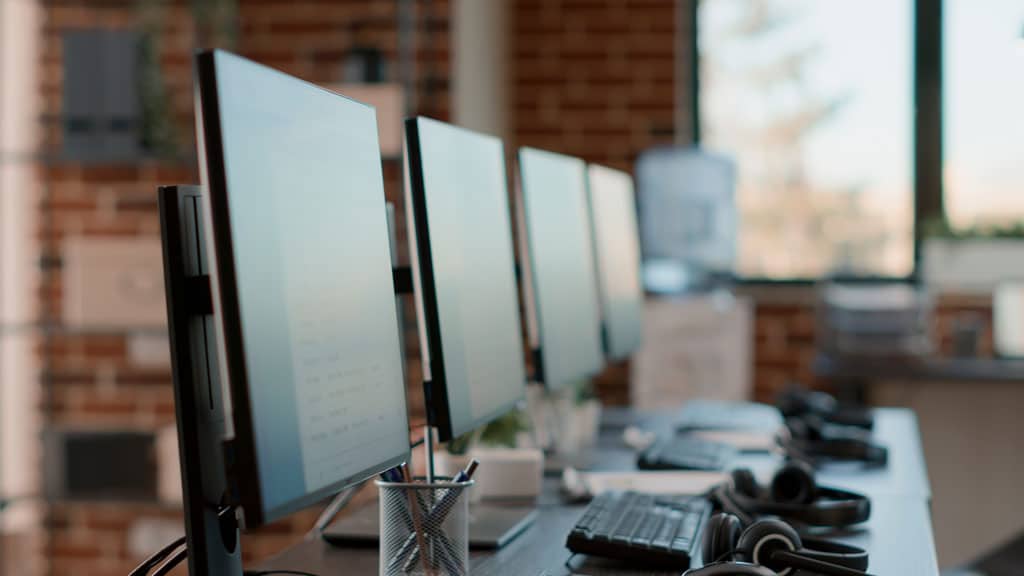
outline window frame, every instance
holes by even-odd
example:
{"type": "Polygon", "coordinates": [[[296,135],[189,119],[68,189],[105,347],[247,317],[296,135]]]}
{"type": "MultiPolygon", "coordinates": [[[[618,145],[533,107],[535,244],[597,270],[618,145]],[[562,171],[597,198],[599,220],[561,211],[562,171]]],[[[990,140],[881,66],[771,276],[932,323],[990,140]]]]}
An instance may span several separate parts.
{"type": "MultiPolygon", "coordinates": [[[[825,280],[837,280],[859,282],[920,282],[921,238],[922,224],[945,215],[942,171],[943,149],[942,87],[943,77],[943,0],[913,0],[913,55],[912,118],[913,176],[913,251],[911,272],[906,276],[796,277],[784,279],[733,275],[732,280],[739,285],[809,285],[825,280]]],[[[692,144],[697,146],[701,144],[699,22],[700,0],[689,0],[687,18],[691,32],[688,47],[690,54],[689,79],[691,108],[692,144]]]]}

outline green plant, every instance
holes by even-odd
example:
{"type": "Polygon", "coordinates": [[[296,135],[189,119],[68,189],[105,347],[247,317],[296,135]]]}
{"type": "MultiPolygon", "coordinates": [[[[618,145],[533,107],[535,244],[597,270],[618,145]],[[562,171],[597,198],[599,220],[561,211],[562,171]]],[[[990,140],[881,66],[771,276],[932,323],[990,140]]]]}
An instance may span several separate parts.
{"type": "Polygon", "coordinates": [[[525,413],[520,410],[515,410],[502,417],[493,421],[484,427],[481,431],[480,438],[480,442],[487,445],[509,447],[515,447],[517,437],[519,433],[528,429],[528,419],[525,413]]]}
{"type": "Polygon", "coordinates": [[[467,453],[473,444],[474,438],[476,431],[472,431],[455,438],[449,441],[446,447],[448,453],[455,455],[463,455],[467,453]]]}
{"type": "Polygon", "coordinates": [[[178,151],[178,137],[172,120],[171,107],[160,61],[162,46],[161,37],[166,16],[162,0],[139,0],[138,10],[142,33],[138,49],[139,53],[139,73],[138,78],[141,109],[141,126],[140,135],[144,149],[158,157],[174,157],[178,151]]]}
{"type": "Polygon", "coordinates": [[[447,451],[454,455],[464,455],[476,444],[514,448],[519,433],[528,429],[528,418],[523,411],[515,410],[497,419],[482,427],[452,439],[447,445],[447,451]]]}
{"type": "Polygon", "coordinates": [[[197,33],[197,38],[200,48],[217,48],[232,49],[236,46],[238,38],[238,27],[239,13],[238,0],[192,0],[192,11],[197,33]]]}
{"type": "Polygon", "coordinates": [[[961,228],[954,228],[945,217],[935,217],[923,220],[920,226],[920,236],[925,239],[930,238],[966,239],[979,238],[996,238],[1017,239],[1024,238],[1024,220],[1008,224],[998,225],[977,225],[961,228]]]}
{"type": "Polygon", "coordinates": [[[574,389],[575,393],[574,398],[576,405],[581,405],[597,398],[593,383],[590,379],[585,379],[576,383],[574,389]]]}

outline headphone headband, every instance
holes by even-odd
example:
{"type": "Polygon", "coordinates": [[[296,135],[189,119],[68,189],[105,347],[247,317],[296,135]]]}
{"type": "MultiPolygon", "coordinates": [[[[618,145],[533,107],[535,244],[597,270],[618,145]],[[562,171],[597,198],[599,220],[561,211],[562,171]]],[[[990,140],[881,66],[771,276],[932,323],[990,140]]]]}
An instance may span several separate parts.
{"type": "Polygon", "coordinates": [[[755,498],[737,491],[730,483],[725,483],[713,489],[712,496],[725,511],[740,518],[744,525],[752,523],[757,515],[771,515],[778,516],[812,526],[841,527],[862,523],[869,519],[871,511],[870,500],[862,494],[831,487],[818,487],[818,495],[814,502],[807,504],[778,503],[764,498],[755,498]]]}
{"type": "Polygon", "coordinates": [[[804,546],[799,555],[821,561],[842,566],[862,572],[867,569],[869,556],[867,550],[854,546],[818,538],[806,538],[801,538],[804,546]]]}
{"type": "Polygon", "coordinates": [[[763,572],[753,572],[752,567],[767,568],[778,576],[801,574],[805,571],[830,576],[865,576],[869,560],[868,551],[858,547],[816,538],[802,538],[792,526],[781,520],[760,520],[743,529],[742,533],[736,533],[741,520],[729,514],[716,514],[706,523],[701,553],[706,562],[713,562],[702,568],[686,572],[692,576],[720,576],[759,575],[763,572]]]}
{"type": "Polygon", "coordinates": [[[813,460],[823,460],[861,461],[870,466],[886,466],[888,457],[888,450],[884,447],[866,440],[854,438],[837,438],[818,440],[791,438],[787,441],[801,452],[808,454],[813,460]]]}

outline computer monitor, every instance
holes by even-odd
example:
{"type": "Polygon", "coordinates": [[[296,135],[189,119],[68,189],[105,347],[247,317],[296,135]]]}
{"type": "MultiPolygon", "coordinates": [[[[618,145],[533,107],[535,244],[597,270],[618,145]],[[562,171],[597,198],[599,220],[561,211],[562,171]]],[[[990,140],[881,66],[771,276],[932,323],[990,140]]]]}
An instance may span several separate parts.
{"type": "Polygon", "coordinates": [[[519,178],[517,210],[523,243],[524,284],[529,338],[534,351],[535,378],[550,389],[559,389],[586,379],[602,369],[604,360],[600,342],[599,306],[586,185],[586,165],[581,159],[536,149],[523,147],[518,152],[519,178]]]}
{"type": "Polygon", "coordinates": [[[408,183],[406,190],[414,288],[419,324],[428,414],[442,442],[465,433],[503,415],[524,400],[526,381],[511,218],[502,140],[426,118],[413,118],[406,120],[407,164],[408,183]]]}
{"type": "Polygon", "coordinates": [[[633,180],[628,173],[591,163],[587,169],[590,206],[593,228],[599,295],[601,306],[603,344],[606,356],[613,361],[627,358],[640,347],[643,329],[642,320],[643,298],[638,227],[633,180]]]}
{"type": "Polygon", "coordinates": [[[197,135],[203,191],[191,193],[161,193],[161,204],[177,399],[185,399],[178,412],[187,513],[195,511],[188,522],[208,521],[219,500],[238,510],[246,528],[268,523],[409,459],[408,421],[376,119],[372,108],[226,52],[214,51],[197,55],[197,135]],[[222,435],[224,457],[219,464],[206,453],[219,451],[217,429],[222,435]],[[223,495],[209,488],[222,480],[226,487],[223,495]]]}

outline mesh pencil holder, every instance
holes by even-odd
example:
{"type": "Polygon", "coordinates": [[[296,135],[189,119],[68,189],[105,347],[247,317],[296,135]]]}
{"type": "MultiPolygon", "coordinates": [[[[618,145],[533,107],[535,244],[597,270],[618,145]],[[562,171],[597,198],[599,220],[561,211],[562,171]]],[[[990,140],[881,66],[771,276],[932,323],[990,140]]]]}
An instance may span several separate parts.
{"type": "Polygon", "coordinates": [[[378,481],[380,505],[380,562],[379,575],[384,576],[409,575],[440,576],[465,576],[469,574],[468,524],[469,520],[469,490],[474,481],[456,482],[445,479],[431,483],[397,483],[378,481]]]}

